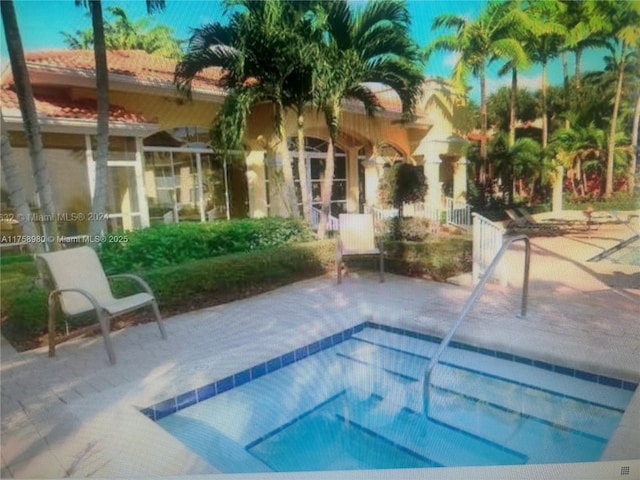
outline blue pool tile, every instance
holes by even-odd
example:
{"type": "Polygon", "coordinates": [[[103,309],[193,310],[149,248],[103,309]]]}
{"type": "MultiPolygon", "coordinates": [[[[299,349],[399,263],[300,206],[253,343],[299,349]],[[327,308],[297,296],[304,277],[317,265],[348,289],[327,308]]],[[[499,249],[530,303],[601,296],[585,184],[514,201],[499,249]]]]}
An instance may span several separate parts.
{"type": "Polygon", "coordinates": [[[156,420],[153,406],[148,408],[145,408],[139,411],[143,414],[152,420],[156,420]]]}
{"type": "Polygon", "coordinates": [[[296,361],[298,361],[305,358],[310,355],[309,354],[308,348],[307,346],[296,349],[294,353],[296,361]]]}
{"type": "Polygon", "coordinates": [[[529,359],[525,357],[518,356],[514,356],[514,360],[515,362],[524,364],[529,365],[533,365],[533,360],[529,359]]]}
{"type": "Polygon", "coordinates": [[[332,345],[336,345],[342,343],[344,339],[342,333],[337,333],[339,334],[336,334],[331,337],[332,345]]]}
{"type": "Polygon", "coordinates": [[[314,342],[308,346],[309,354],[310,355],[312,355],[320,351],[321,350],[320,346],[320,342],[314,342]]]}
{"type": "Polygon", "coordinates": [[[628,391],[635,391],[638,385],[638,384],[630,382],[624,381],[623,384],[622,388],[628,391]]]}
{"type": "Polygon", "coordinates": [[[554,365],[551,364],[546,362],[534,360],[533,362],[533,366],[547,370],[552,371],[554,370],[554,365]]]}
{"type": "Polygon", "coordinates": [[[354,333],[357,333],[363,330],[367,325],[366,321],[365,323],[362,323],[354,327],[354,333]]]}
{"type": "Polygon", "coordinates": [[[216,394],[220,394],[233,388],[233,378],[234,377],[230,376],[216,382],[216,394]]]}
{"type": "Polygon", "coordinates": [[[598,379],[598,383],[604,385],[613,387],[618,388],[622,388],[622,381],[620,380],[605,376],[599,376],[598,379]]]}
{"type": "Polygon", "coordinates": [[[266,364],[262,363],[251,368],[250,371],[251,379],[253,380],[265,375],[267,373],[266,368],[266,364]]]}
{"type": "Polygon", "coordinates": [[[495,350],[488,349],[482,348],[478,348],[477,352],[488,356],[495,357],[496,355],[496,354],[495,350]]]}
{"type": "Polygon", "coordinates": [[[496,357],[505,360],[512,361],[514,357],[514,355],[507,353],[499,351],[496,351],[496,357]]]}
{"type": "Polygon", "coordinates": [[[324,350],[331,347],[332,345],[332,337],[326,337],[320,341],[320,350],[324,350]]]}
{"type": "Polygon", "coordinates": [[[281,361],[282,367],[288,366],[296,361],[294,352],[289,352],[281,357],[281,361]]]}
{"type": "Polygon", "coordinates": [[[199,402],[212,397],[216,395],[215,383],[212,383],[201,387],[196,390],[198,401],[199,402]]]}
{"type": "Polygon", "coordinates": [[[165,417],[177,411],[176,402],[175,397],[170,398],[157,404],[153,407],[155,412],[154,415],[156,419],[160,419],[165,417]]]}
{"type": "Polygon", "coordinates": [[[558,365],[554,365],[554,371],[557,373],[570,376],[575,376],[575,371],[574,369],[561,366],[558,365]]]}
{"type": "Polygon", "coordinates": [[[589,381],[597,383],[598,379],[598,375],[590,373],[579,370],[576,370],[575,376],[578,378],[589,381]]]}
{"type": "Polygon", "coordinates": [[[277,358],[271,359],[266,363],[267,372],[270,373],[275,371],[281,368],[282,364],[281,363],[281,359],[282,358],[278,357],[277,358]]]}
{"type": "Polygon", "coordinates": [[[197,399],[196,390],[190,391],[177,396],[176,399],[176,406],[177,410],[182,410],[180,409],[186,408],[197,403],[197,399]]]}
{"type": "Polygon", "coordinates": [[[250,381],[251,379],[251,374],[249,369],[248,369],[234,375],[233,379],[234,385],[234,387],[237,387],[246,383],[250,381]]]}

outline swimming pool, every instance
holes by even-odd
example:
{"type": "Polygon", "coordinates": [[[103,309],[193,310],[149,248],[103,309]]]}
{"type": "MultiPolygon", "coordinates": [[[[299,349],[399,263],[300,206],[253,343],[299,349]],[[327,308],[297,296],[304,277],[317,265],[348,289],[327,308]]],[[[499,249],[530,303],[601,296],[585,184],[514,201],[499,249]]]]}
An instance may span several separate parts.
{"type": "Polygon", "coordinates": [[[434,337],[367,322],[190,392],[142,410],[148,416],[223,473],[366,469],[577,462],[598,460],[617,425],[637,385],[630,382],[453,342],[432,374],[429,418],[422,413],[421,379],[429,357],[438,346],[434,337]]]}

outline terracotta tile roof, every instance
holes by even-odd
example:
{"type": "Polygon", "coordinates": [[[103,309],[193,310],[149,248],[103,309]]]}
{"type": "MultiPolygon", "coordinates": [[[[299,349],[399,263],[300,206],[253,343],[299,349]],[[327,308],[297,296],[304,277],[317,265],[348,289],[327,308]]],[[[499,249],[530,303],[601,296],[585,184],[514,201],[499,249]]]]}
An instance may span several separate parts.
{"type": "MultiPolygon", "coordinates": [[[[36,95],[35,101],[37,110],[40,116],[55,118],[97,120],[97,108],[96,101],[91,99],[69,100],[62,97],[44,96],[36,95]]],[[[115,105],[110,105],[110,120],[132,123],[150,123],[144,116],[129,111],[122,107],[115,105]]],[[[15,110],[19,111],[19,107],[17,95],[12,86],[4,85],[0,90],[0,103],[3,109],[15,110]]]]}
{"type": "MultiPolygon", "coordinates": [[[[117,50],[107,52],[107,62],[110,73],[132,77],[142,83],[158,83],[173,87],[174,72],[177,61],[150,54],[140,50],[117,50]]],[[[26,54],[26,59],[29,66],[40,66],[46,68],[60,68],[87,71],[93,74],[95,69],[94,54],[92,50],[56,50],[52,51],[31,52],[26,54]]],[[[196,76],[192,84],[193,88],[218,92],[224,91],[219,85],[223,70],[216,68],[209,68],[196,76]]]]}

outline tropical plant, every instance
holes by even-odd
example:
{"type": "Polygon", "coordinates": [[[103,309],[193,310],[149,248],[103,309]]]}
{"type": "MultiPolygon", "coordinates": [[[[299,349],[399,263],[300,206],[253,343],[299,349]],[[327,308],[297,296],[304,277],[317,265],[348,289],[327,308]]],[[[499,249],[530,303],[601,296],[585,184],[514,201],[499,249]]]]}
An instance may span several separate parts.
{"type": "Polygon", "coordinates": [[[322,204],[318,236],[323,239],[330,213],[334,171],[334,151],[340,129],[340,120],[343,100],[348,98],[361,101],[367,114],[372,115],[380,108],[380,103],[370,86],[371,82],[385,85],[398,94],[405,116],[411,114],[421,90],[423,76],[419,49],[409,35],[410,17],[405,3],[389,0],[368,3],[355,12],[348,1],[334,1],[326,5],[326,29],[315,70],[316,75],[314,101],[318,109],[323,113],[329,134],[329,140],[321,191],[322,204]]]}
{"type": "Polygon", "coordinates": [[[480,81],[480,119],[481,127],[480,156],[484,165],[480,174],[481,183],[486,180],[487,144],[487,95],[486,76],[489,63],[499,58],[507,59],[515,67],[528,63],[527,55],[520,41],[512,36],[515,29],[520,21],[520,16],[515,14],[511,2],[490,1],[475,20],[469,20],[461,16],[446,14],[435,17],[432,29],[445,28],[455,29],[455,33],[438,37],[428,45],[425,52],[428,56],[433,50],[442,50],[458,53],[458,59],[454,67],[453,74],[454,84],[460,88],[464,88],[468,75],[473,74],[480,81]]]}
{"type": "Polygon", "coordinates": [[[398,217],[403,218],[403,205],[407,203],[423,201],[427,192],[427,183],[422,167],[402,162],[389,166],[385,166],[383,173],[380,179],[378,191],[380,205],[391,205],[398,210],[398,217]]]}
{"type": "MultiPolygon", "coordinates": [[[[109,137],[109,78],[106,53],[107,49],[104,28],[104,23],[101,0],[75,0],[76,6],[82,6],[88,8],[91,16],[94,39],[94,50],[97,99],[97,119],[95,159],[95,182],[94,195],[92,201],[92,210],[95,214],[89,224],[89,236],[96,238],[106,230],[107,208],[106,210],[109,137]]],[[[146,0],[147,9],[149,13],[164,9],[165,5],[164,0],[146,0]]]]}
{"type": "MultiPolygon", "coordinates": [[[[283,201],[288,215],[299,215],[294,184],[294,178],[288,148],[285,118],[286,109],[300,104],[301,100],[291,90],[302,69],[313,56],[303,34],[306,24],[306,15],[293,12],[303,4],[270,0],[259,2],[241,0],[236,2],[228,2],[228,7],[233,7],[227,25],[218,22],[195,29],[189,43],[188,50],[176,67],[175,82],[179,90],[189,95],[192,80],[197,73],[208,67],[219,67],[223,69],[222,83],[232,94],[224,101],[246,101],[239,109],[239,114],[224,106],[221,112],[237,116],[235,121],[224,120],[219,114],[214,125],[219,137],[238,141],[241,137],[246,124],[241,121],[257,102],[269,101],[273,107],[273,138],[265,141],[269,156],[280,156],[281,164],[271,179],[276,180],[281,176],[284,181],[283,201]],[[230,126],[232,130],[224,133],[225,125],[230,126]]],[[[304,85],[310,85],[310,80],[305,80],[304,85]]]]}
{"type": "Polygon", "coordinates": [[[611,0],[602,0],[593,4],[593,13],[602,15],[609,20],[607,33],[610,38],[610,46],[618,59],[617,81],[610,124],[607,149],[607,162],[604,195],[609,198],[613,192],[614,165],[615,161],[617,123],[621,102],[626,63],[626,54],[629,49],[637,49],[640,45],[640,3],[628,0],[617,1],[611,0]]]}
{"type": "MultiPolygon", "coordinates": [[[[148,53],[160,55],[169,58],[178,59],[181,54],[181,42],[174,37],[174,29],[167,25],[152,25],[149,17],[145,17],[132,21],[128,17],[125,10],[121,7],[115,6],[110,6],[106,9],[115,19],[111,21],[104,21],[105,42],[109,50],[142,50],[148,53]]],[[[94,47],[93,28],[82,30],[76,30],[75,33],[61,32],[68,47],[72,49],[89,49],[94,47]]]]}
{"type": "Polygon", "coordinates": [[[549,61],[559,56],[566,36],[566,28],[560,23],[560,16],[563,9],[562,4],[556,1],[530,1],[527,10],[530,17],[535,18],[537,22],[547,26],[544,30],[532,31],[529,41],[528,51],[531,60],[542,65],[541,86],[542,134],[542,148],[547,148],[549,131],[547,109],[547,98],[548,84],[547,73],[549,61]]]}
{"type": "MultiPolygon", "coordinates": [[[[18,167],[12,156],[11,145],[6,131],[2,115],[0,112],[1,162],[2,172],[6,186],[9,200],[16,212],[16,216],[22,227],[22,233],[26,236],[37,237],[39,233],[32,219],[31,210],[19,178],[18,167]]],[[[30,252],[35,253],[44,251],[44,245],[40,242],[28,242],[27,247],[30,252]]]]}
{"type": "MultiPolygon", "coordinates": [[[[52,243],[48,241],[50,249],[57,249],[58,226],[56,220],[56,209],[43,148],[42,140],[34,96],[25,59],[20,32],[18,26],[13,0],[0,1],[0,7],[12,72],[26,136],[37,193],[44,219],[42,233],[53,239],[52,243]]],[[[16,183],[17,177],[10,173],[4,180],[11,183],[9,189],[15,191],[20,189],[16,183]]],[[[18,208],[22,202],[15,198],[18,203],[13,206],[18,208]]],[[[8,162],[6,166],[3,157],[3,168],[10,166],[8,162]]],[[[31,228],[27,225],[27,230],[31,228]]]]}

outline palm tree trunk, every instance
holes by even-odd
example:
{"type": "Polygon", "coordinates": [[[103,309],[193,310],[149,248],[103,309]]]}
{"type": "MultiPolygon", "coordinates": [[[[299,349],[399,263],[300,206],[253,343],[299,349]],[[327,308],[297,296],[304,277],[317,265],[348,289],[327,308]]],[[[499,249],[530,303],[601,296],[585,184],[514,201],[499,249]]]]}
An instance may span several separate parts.
{"type": "Polygon", "coordinates": [[[629,167],[628,176],[629,190],[633,196],[635,189],[636,172],[638,156],[638,131],[640,127],[640,91],[638,94],[634,111],[632,131],[631,142],[632,153],[629,167]]]}
{"type": "MultiPolygon", "coordinates": [[[[22,227],[22,234],[26,236],[36,236],[40,235],[32,219],[31,211],[19,178],[18,169],[16,164],[13,160],[11,153],[11,146],[6,131],[2,115],[0,113],[0,130],[1,142],[0,161],[2,168],[2,172],[7,189],[10,203],[14,207],[17,219],[22,227]]],[[[42,242],[27,242],[27,248],[32,253],[38,253],[44,250],[42,242]]]]}
{"type": "Polygon", "coordinates": [[[513,146],[515,142],[516,130],[517,101],[518,89],[518,84],[517,69],[513,67],[512,72],[512,80],[511,85],[510,106],[509,131],[509,141],[508,146],[509,148],[513,146]]]}
{"type": "Polygon", "coordinates": [[[329,139],[325,163],[324,176],[321,183],[321,201],[322,201],[320,218],[317,235],[319,239],[323,239],[325,236],[331,211],[331,205],[333,182],[335,167],[335,143],[338,133],[338,128],[340,112],[339,99],[333,99],[331,106],[325,113],[325,118],[329,131],[329,139]]]}
{"type": "Polygon", "coordinates": [[[610,197],[613,192],[613,177],[615,148],[616,144],[615,139],[619,109],[621,99],[625,65],[624,57],[626,52],[625,43],[621,43],[620,60],[618,67],[618,76],[613,111],[611,119],[610,130],[607,146],[607,163],[605,181],[605,197],[610,197]]]}
{"type": "Polygon", "coordinates": [[[541,88],[542,96],[542,147],[543,149],[547,148],[548,140],[548,129],[547,94],[547,63],[545,60],[542,64],[542,90],[541,88]]]}
{"type": "Polygon", "coordinates": [[[480,75],[481,105],[480,110],[481,132],[480,149],[480,153],[482,164],[480,175],[481,184],[486,186],[487,180],[487,137],[486,139],[488,129],[487,108],[487,98],[486,77],[484,67],[480,75]]]}
{"type": "Polygon", "coordinates": [[[282,162],[282,170],[284,185],[284,205],[288,216],[299,217],[299,211],[295,191],[292,165],[287,143],[287,136],[285,124],[284,109],[281,102],[274,102],[276,111],[275,112],[277,128],[277,133],[279,141],[278,148],[282,162]]]}
{"type": "Polygon", "coordinates": [[[13,1],[0,1],[0,7],[12,72],[28,145],[37,193],[44,219],[42,233],[53,239],[51,242],[47,241],[50,249],[56,250],[60,247],[57,241],[58,233],[58,226],[56,220],[56,210],[45,157],[33,92],[30,81],[13,1]]]}
{"type": "Polygon", "coordinates": [[[94,237],[103,234],[106,229],[106,216],[107,210],[106,206],[107,192],[109,136],[109,85],[102,7],[100,0],[91,0],[90,7],[94,37],[94,52],[96,71],[97,109],[97,130],[95,164],[95,181],[94,196],[92,200],[92,211],[94,214],[89,227],[90,236],[94,237]]]}
{"type": "Polygon", "coordinates": [[[582,49],[576,49],[575,54],[575,65],[574,82],[576,90],[581,88],[581,67],[582,49]]]}
{"type": "Polygon", "coordinates": [[[306,221],[310,223],[311,215],[311,205],[308,184],[305,154],[304,135],[304,107],[303,105],[298,108],[297,136],[298,138],[298,170],[303,211],[303,215],[306,221]]]}

